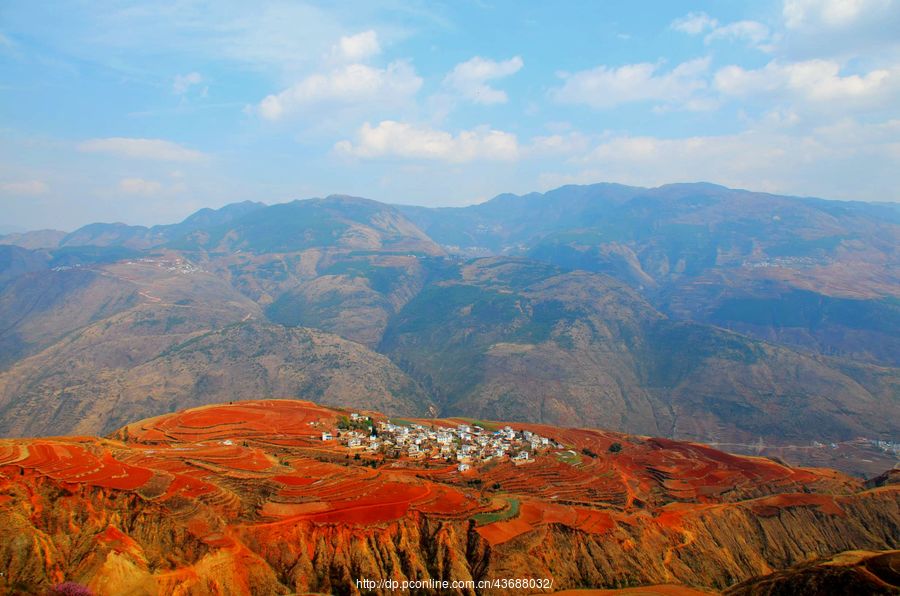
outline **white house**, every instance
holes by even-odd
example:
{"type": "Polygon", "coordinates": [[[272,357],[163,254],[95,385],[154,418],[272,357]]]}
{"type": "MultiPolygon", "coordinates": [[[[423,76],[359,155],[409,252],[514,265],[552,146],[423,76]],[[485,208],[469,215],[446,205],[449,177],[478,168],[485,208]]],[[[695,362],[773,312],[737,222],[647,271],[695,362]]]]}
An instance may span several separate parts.
{"type": "Polygon", "coordinates": [[[333,440],[333,436],[330,432],[324,431],[321,434],[322,441],[328,441],[333,440]]]}

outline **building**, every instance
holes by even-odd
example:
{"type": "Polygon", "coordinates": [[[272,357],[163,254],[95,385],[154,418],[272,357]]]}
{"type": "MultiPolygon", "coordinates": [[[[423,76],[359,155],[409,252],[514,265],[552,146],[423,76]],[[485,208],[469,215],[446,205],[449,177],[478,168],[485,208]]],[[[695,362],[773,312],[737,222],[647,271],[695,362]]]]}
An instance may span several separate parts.
{"type": "Polygon", "coordinates": [[[321,434],[322,441],[328,441],[333,440],[333,435],[329,432],[324,430],[321,434]]]}

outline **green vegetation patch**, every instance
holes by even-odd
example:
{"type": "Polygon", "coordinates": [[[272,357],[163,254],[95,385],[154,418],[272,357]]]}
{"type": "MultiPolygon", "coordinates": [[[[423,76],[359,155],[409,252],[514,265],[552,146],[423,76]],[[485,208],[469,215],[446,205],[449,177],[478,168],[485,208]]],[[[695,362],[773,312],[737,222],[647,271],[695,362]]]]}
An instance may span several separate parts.
{"type": "Polygon", "coordinates": [[[392,424],[402,426],[411,426],[416,423],[406,419],[400,418],[389,418],[389,422],[392,424]]]}
{"type": "Polygon", "coordinates": [[[476,514],[472,518],[477,526],[481,526],[496,522],[505,521],[517,517],[519,513],[520,503],[518,499],[514,498],[506,498],[507,506],[501,510],[476,514]]]}
{"type": "Polygon", "coordinates": [[[582,464],[582,457],[576,452],[572,450],[566,450],[568,451],[558,452],[554,453],[556,458],[563,463],[574,466],[582,464]]]}

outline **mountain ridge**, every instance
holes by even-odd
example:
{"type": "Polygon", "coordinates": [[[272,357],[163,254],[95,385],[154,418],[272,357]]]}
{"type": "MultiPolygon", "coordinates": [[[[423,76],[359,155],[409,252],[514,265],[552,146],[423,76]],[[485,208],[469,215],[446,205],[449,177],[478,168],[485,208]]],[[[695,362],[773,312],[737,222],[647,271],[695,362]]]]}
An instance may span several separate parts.
{"type": "MultiPolygon", "coordinates": [[[[679,184],[650,189],[602,184],[564,187],[542,194],[502,195],[480,207],[426,211],[453,234],[490,239],[498,254],[472,259],[433,239],[407,208],[343,195],[271,205],[248,202],[194,213],[179,224],[119,233],[77,233],[92,245],[33,250],[0,246],[0,385],[6,387],[3,405],[25,417],[31,433],[73,432],[79,422],[75,413],[116,409],[89,406],[92,390],[129,397],[164,370],[146,364],[173,346],[205,333],[211,354],[234,354],[236,360],[193,360],[183,387],[160,402],[157,388],[144,394],[145,415],[193,403],[189,387],[218,387],[214,392],[195,391],[206,400],[250,397],[204,381],[215,361],[228,373],[284,357],[276,338],[315,329],[353,342],[342,353],[365,371],[375,362],[418,392],[419,410],[409,401],[397,413],[411,414],[433,406],[446,413],[570,424],[586,415],[592,424],[732,445],[747,452],[763,442],[778,452],[868,475],[891,456],[875,443],[895,438],[900,386],[895,348],[900,334],[897,225],[881,213],[888,207],[763,195],[706,184],[679,184]],[[223,330],[250,321],[269,342],[256,347],[259,357],[228,346],[238,336],[223,330]],[[800,448],[813,442],[840,444],[834,454],[800,448]],[[459,213],[481,213],[480,219],[460,219],[459,213]],[[34,407],[49,398],[54,408],[34,407]]],[[[257,372],[245,390],[269,394],[257,372]]],[[[96,431],[115,423],[98,417],[82,429],[96,431]]],[[[140,417],[140,402],[128,397],[127,416],[140,417]]],[[[360,405],[382,392],[356,392],[360,405]]],[[[294,370],[313,365],[300,359],[294,370]]]]}

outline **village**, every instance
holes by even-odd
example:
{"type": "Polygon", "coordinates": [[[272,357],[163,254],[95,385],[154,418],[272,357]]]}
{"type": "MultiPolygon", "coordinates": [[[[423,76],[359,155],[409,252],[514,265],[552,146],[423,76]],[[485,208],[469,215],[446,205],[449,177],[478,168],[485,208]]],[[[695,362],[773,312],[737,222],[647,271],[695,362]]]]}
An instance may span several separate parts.
{"type": "Polygon", "coordinates": [[[476,424],[461,423],[454,427],[433,425],[427,426],[413,422],[374,421],[371,417],[352,412],[347,420],[339,424],[336,430],[322,431],[321,438],[324,442],[334,441],[353,451],[376,453],[392,459],[407,458],[413,460],[442,460],[455,463],[459,472],[467,472],[476,464],[509,458],[517,465],[533,462],[536,453],[545,450],[565,448],[560,443],[527,430],[517,431],[508,426],[491,431],[476,424]]]}

